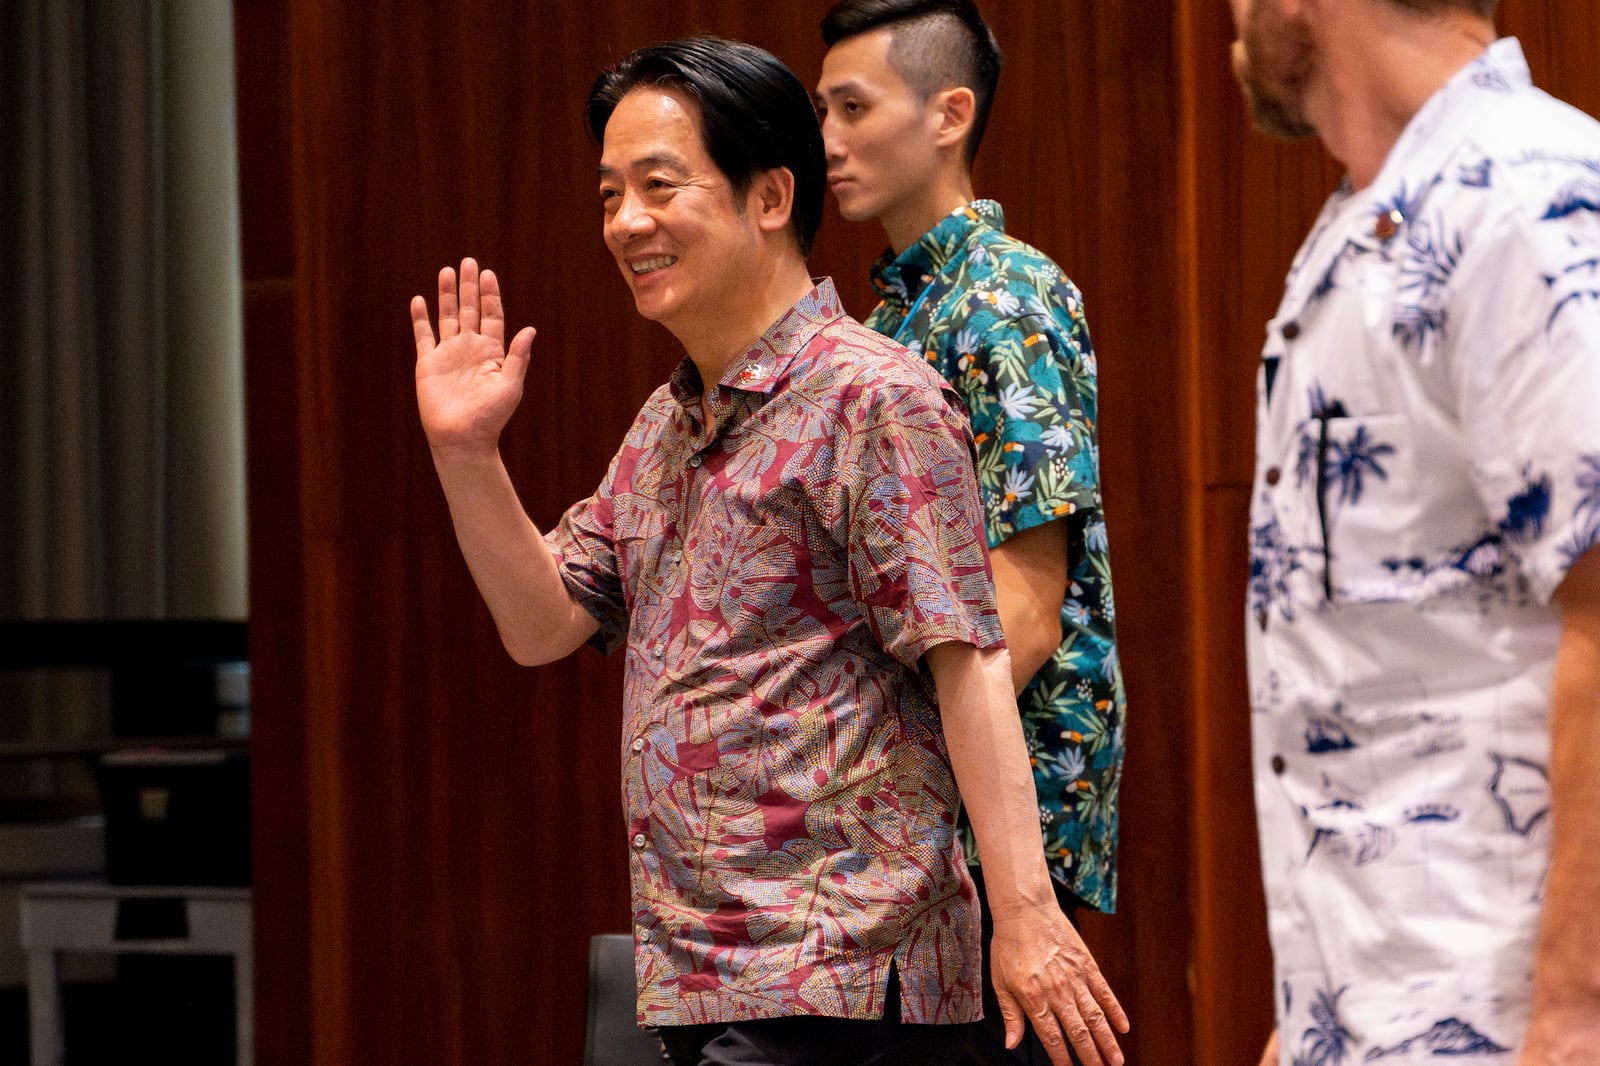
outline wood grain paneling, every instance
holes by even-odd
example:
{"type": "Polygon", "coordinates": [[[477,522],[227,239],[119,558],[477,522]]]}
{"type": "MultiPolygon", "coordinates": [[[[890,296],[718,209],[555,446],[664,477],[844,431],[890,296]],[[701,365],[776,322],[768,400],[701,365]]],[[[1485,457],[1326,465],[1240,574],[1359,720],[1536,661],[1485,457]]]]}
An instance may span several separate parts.
{"type": "MultiPolygon", "coordinates": [[[[406,303],[445,264],[471,253],[501,274],[510,319],[540,328],[526,397],[502,447],[528,511],[545,526],[594,485],[639,404],[679,358],[672,338],[636,316],[602,244],[582,103],[595,72],[639,43],[702,31],[743,38],[774,50],[812,84],[824,52],[815,25],[828,4],[693,0],[678,3],[365,0],[264,0],[236,6],[246,295],[257,850],[258,1062],[278,1064],[572,1064],[581,1053],[586,938],[629,925],[618,785],[620,664],[585,649],[565,662],[523,671],[506,658],[457,550],[415,414],[406,303]]],[[[1248,131],[1226,61],[1232,21],[1221,0],[1012,0],[988,4],[1009,61],[977,173],[979,192],[1002,200],[1013,231],[1056,257],[1084,291],[1101,370],[1102,455],[1129,710],[1119,914],[1087,917],[1084,931],[1133,1018],[1132,1064],[1252,1066],[1270,1020],[1271,993],[1252,819],[1241,633],[1255,358],[1289,258],[1339,171],[1315,144],[1278,146],[1248,131]]],[[[1591,112],[1600,106],[1600,8],[1507,0],[1501,24],[1523,38],[1537,77],[1591,112]]],[[[873,302],[864,269],[884,243],[876,227],[845,225],[830,203],[813,259],[859,315],[873,302]]]]}

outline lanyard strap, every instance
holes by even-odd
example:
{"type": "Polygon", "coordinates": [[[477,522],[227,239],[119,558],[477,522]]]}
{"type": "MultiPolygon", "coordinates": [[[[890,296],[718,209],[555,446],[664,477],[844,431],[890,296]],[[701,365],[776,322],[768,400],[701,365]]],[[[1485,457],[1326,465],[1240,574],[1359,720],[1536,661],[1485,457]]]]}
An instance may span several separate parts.
{"type": "Polygon", "coordinates": [[[931,292],[937,277],[929,281],[902,321],[892,339],[896,342],[909,347],[907,332],[913,320],[923,306],[931,292]]]}

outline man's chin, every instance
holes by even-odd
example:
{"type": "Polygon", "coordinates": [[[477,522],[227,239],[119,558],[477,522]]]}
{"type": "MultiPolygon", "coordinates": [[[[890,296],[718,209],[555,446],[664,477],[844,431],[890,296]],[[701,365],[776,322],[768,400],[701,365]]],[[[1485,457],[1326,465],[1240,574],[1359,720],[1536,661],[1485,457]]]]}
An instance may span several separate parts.
{"type": "Polygon", "coordinates": [[[1317,130],[1303,119],[1289,112],[1280,102],[1251,92],[1247,88],[1246,95],[1248,109],[1252,122],[1258,130],[1276,139],[1288,142],[1300,141],[1317,136],[1317,130]]]}
{"type": "Polygon", "coordinates": [[[1317,131],[1304,117],[1293,112],[1277,97],[1259,85],[1255,77],[1236,61],[1234,73],[1244,98],[1251,122],[1262,133],[1282,141],[1297,141],[1317,136],[1317,131]]]}
{"type": "Polygon", "coordinates": [[[875,220],[878,213],[864,203],[861,198],[847,195],[843,196],[835,193],[834,197],[840,216],[848,222],[866,222],[875,220]]]}

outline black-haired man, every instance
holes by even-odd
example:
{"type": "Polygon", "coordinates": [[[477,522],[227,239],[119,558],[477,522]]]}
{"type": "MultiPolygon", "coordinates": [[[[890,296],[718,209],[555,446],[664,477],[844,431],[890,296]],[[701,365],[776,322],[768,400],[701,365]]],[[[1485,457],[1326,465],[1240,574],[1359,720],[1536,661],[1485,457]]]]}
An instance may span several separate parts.
{"type": "MultiPolygon", "coordinates": [[[[1095,359],[1079,293],[1043,253],[1006,235],[999,204],[974,198],[971,164],[986,126],[1003,61],[996,40],[971,0],[843,0],[822,22],[827,52],[816,96],[827,151],[829,184],[846,219],[881,223],[891,246],[871,272],[882,301],[865,323],[921,352],[966,401],[978,442],[977,470],[1013,684],[1028,740],[1045,853],[1062,908],[1113,909],[1116,891],[1117,802],[1123,754],[1124,696],[1115,645],[1113,600],[1097,460],[1095,359]]],[[[1013,1006],[994,994],[986,967],[986,1021],[969,1032],[972,1059],[981,1062],[1043,1063],[1045,1051],[1027,1034],[1013,1006]]],[[[1008,890],[989,867],[973,865],[987,919],[1008,890]]]]}
{"type": "Polygon", "coordinates": [[[419,409],[463,552],[512,656],[530,665],[563,657],[587,640],[627,651],[622,770],[643,1023],[655,1025],[678,1064],[942,1063],[954,1054],[946,1026],[978,1014],[976,908],[953,831],[957,778],[966,786],[985,855],[1016,882],[1010,919],[1016,991],[1065,1061],[1064,1028],[1091,1062],[1120,1062],[1110,1024],[1124,1022],[1113,996],[1049,896],[1026,779],[1026,754],[1007,701],[1007,670],[971,487],[971,435],[935,374],[841,312],[831,282],[813,283],[804,259],[818,220],[824,167],[819,131],[806,89],[768,53],[736,42],[696,37],[638,50],[596,81],[590,101],[606,241],[643,316],[665,325],[687,356],[640,412],[598,490],[542,535],[524,513],[498,454],[498,437],[520,397],[534,331],[519,331],[507,349],[498,281],[471,261],[440,273],[437,339],[423,297],[412,300],[419,409]]]}

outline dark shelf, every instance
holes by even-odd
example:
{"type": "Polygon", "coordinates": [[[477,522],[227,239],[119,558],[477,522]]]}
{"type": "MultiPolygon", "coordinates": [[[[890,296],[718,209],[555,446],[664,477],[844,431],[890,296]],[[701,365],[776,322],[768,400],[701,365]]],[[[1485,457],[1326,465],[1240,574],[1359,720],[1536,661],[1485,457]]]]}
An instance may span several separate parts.
{"type": "Polygon", "coordinates": [[[249,742],[247,738],[204,735],[198,736],[111,739],[95,742],[0,742],[0,759],[93,758],[106,754],[128,751],[248,751],[249,742]]]}
{"type": "Polygon", "coordinates": [[[157,620],[0,620],[0,669],[124,667],[244,661],[248,658],[247,622],[197,619],[161,619],[157,620]]]}

